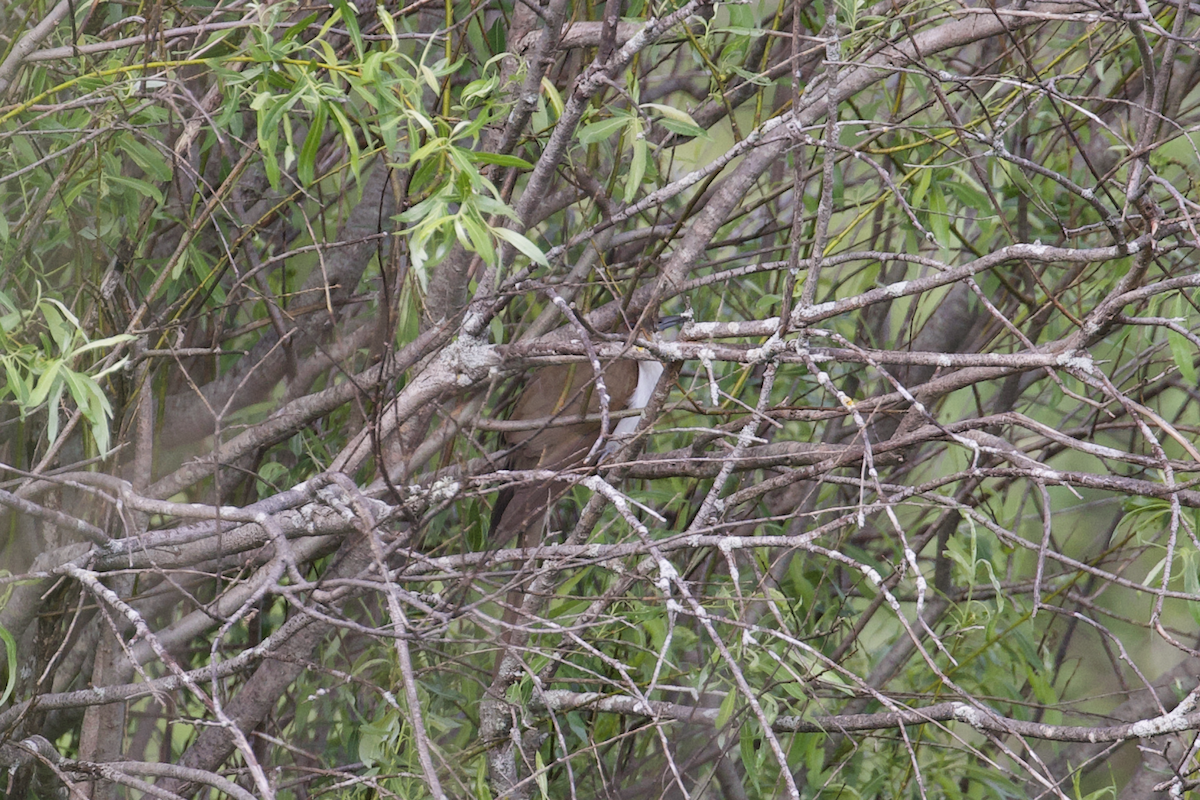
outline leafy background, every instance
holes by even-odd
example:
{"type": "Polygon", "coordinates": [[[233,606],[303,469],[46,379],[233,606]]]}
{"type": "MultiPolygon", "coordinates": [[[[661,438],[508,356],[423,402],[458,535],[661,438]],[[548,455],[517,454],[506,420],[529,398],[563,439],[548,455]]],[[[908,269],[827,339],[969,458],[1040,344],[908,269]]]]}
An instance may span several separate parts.
{"type": "Polygon", "coordinates": [[[1198,608],[1196,351],[1197,9],[1185,3],[976,5],[915,0],[901,3],[395,2],[13,2],[0,2],[0,401],[4,588],[0,759],[7,796],[464,797],[1169,797],[1195,792],[1198,608]],[[583,338],[603,359],[658,356],[669,367],[639,436],[571,474],[578,482],[538,544],[488,541],[490,506],[499,487],[532,477],[505,471],[499,429],[528,369],[584,357],[583,338]],[[618,321],[661,312],[689,315],[678,342],[606,336],[618,321]]]}

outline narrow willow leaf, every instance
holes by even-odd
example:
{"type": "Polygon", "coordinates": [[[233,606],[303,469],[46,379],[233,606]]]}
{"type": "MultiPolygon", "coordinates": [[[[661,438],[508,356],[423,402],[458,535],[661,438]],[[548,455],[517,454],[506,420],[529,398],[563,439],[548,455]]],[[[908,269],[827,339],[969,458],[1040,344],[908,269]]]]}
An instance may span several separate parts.
{"type": "Polygon", "coordinates": [[[314,183],[317,154],[322,140],[327,119],[327,102],[321,101],[317,105],[307,134],[301,148],[298,163],[298,177],[302,186],[308,186],[314,183]]]}
{"type": "Polygon", "coordinates": [[[511,244],[532,261],[542,266],[549,266],[546,256],[532,241],[516,231],[501,227],[492,229],[495,235],[511,244]]]}

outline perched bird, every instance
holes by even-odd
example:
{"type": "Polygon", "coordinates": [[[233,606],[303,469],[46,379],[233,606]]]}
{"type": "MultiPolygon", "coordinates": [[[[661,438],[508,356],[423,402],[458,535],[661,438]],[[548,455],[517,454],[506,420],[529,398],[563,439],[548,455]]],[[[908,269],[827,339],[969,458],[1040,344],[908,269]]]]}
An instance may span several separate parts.
{"type": "MultiPolygon", "coordinates": [[[[582,465],[601,433],[601,421],[586,421],[554,426],[553,420],[599,415],[601,402],[594,371],[587,362],[544,367],[534,373],[519,397],[510,418],[514,420],[547,420],[548,424],[537,429],[507,432],[504,437],[511,450],[507,466],[516,470],[545,470],[564,471],[582,465]]],[[[527,535],[541,530],[548,513],[569,488],[569,482],[555,479],[531,485],[507,488],[501,492],[492,514],[489,542],[492,547],[503,546],[519,534],[523,535],[520,546],[528,546],[527,535]]],[[[664,368],[661,362],[618,359],[603,365],[602,374],[611,412],[645,408],[664,368]]],[[[611,435],[624,435],[635,431],[640,416],[621,418],[610,430],[611,435]]],[[[680,317],[669,317],[656,325],[660,330],[679,323],[680,317]]]]}

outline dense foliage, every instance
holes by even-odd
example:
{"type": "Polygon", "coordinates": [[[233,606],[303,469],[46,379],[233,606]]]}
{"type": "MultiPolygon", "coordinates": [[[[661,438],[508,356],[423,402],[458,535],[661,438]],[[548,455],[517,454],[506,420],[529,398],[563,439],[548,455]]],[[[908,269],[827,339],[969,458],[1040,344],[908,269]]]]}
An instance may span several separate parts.
{"type": "Polygon", "coordinates": [[[1183,0],[1057,2],[586,0],[330,0],[0,0],[0,568],[0,783],[4,797],[513,798],[1184,797],[1200,784],[1200,430],[1197,184],[1200,179],[1200,7],[1183,0]],[[573,484],[536,539],[488,539],[498,491],[547,481],[547,471],[505,469],[506,418],[531,371],[555,363],[602,374],[620,359],[661,360],[667,367],[634,435],[608,438],[565,474],[573,484]],[[688,319],[674,341],[644,322],[669,313],[688,319]]]}

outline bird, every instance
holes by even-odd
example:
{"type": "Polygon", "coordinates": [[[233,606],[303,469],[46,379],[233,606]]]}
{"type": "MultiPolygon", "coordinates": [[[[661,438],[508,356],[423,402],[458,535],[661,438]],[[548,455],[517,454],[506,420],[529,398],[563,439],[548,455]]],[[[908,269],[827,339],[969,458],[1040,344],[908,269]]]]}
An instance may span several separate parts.
{"type": "MultiPolygon", "coordinates": [[[[505,432],[504,439],[509,447],[508,468],[515,470],[550,470],[561,472],[583,465],[601,433],[601,422],[597,420],[554,425],[553,420],[599,415],[601,400],[593,368],[587,362],[543,367],[532,374],[517,400],[509,419],[522,421],[547,420],[547,424],[535,429],[505,432]]],[[[502,547],[519,535],[521,546],[529,546],[531,535],[542,530],[548,512],[570,487],[568,480],[553,479],[532,484],[503,489],[493,509],[488,540],[491,547],[502,547]]],[[[610,411],[645,408],[664,369],[663,364],[655,360],[616,359],[602,366],[602,374],[610,411]]],[[[621,418],[611,430],[611,435],[620,436],[635,432],[640,415],[621,418]]],[[[681,317],[672,316],[644,327],[662,330],[680,323],[681,317]]]]}

